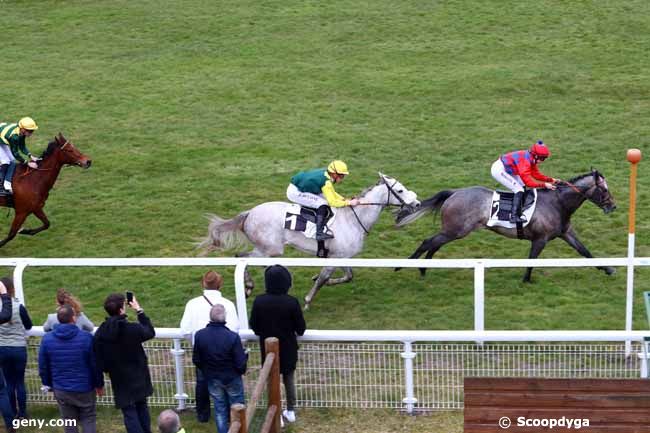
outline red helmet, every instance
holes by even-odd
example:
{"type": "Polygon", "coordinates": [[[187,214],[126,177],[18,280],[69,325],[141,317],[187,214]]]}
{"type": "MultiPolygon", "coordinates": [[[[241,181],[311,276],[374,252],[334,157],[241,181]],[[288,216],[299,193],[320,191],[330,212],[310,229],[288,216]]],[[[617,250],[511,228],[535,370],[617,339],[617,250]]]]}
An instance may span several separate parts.
{"type": "Polygon", "coordinates": [[[541,140],[536,143],[530,148],[530,152],[535,156],[543,158],[547,158],[550,156],[550,152],[548,149],[541,140]]]}

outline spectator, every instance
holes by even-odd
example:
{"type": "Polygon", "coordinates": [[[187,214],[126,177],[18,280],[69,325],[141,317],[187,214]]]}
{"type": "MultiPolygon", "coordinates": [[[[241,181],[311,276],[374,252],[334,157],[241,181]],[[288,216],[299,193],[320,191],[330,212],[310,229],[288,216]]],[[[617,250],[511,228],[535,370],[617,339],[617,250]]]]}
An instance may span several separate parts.
{"type": "MultiPolygon", "coordinates": [[[[203,295],[188,301],[180,324],[181,331],[186,335],[191,334],[193,344],[194,342],[194,334],[205,327],[210,321],[210,311],[213,305],[223,305],[226,312],[226,327],[232,331],[237,332],[239,329],[239,323],[235,306],[232,302],[222,296],[221,292],[221,288],[223,284],[223,277],[218,273],[211,270],[206,273],[202,279],[201,285],[203,289],[203,295]]],[[[210,397],[207,382],[203,374],[200,369],[196,368],[196,380],[195,389],[197,418],[199,422],[208,423],[210,416],[210,397]]]]}
{"type": "Polygon", "coordinates": [[[280,265],[274,265],[265,269],[265,281],[266,293],[256,297],[251,311],[250,324],[251,328],[260,338],[262,361],[265,357],[264,340],[269,337],[275,337],[279,339],[280,353],[280,366],[287,402],[287,408],[281,415],[289,422],[296,422],[295,411],[296,394],[294,378],[298,355],[297,335],[302,336],[306,329],[304,318],[298,300],[287,294],[292,284],[291,274],[286,268],[280,265]]]}
{"type": "Polygon", "coordinates": [[[7,276],[0,279],[6,288],[8,293],[12,300],[12,316],[9,322],[0,325],[0,363],[7,386],[7,392],[14,418],[27,418],[26,403],[27,398],[25,384],[25,373],[27,362],[27,348],[25,331],[32,328],[32,321],[26,309],[15,296],[15,291],[13,280],[7,276]]]}
{"type": "MultiPolygon", "coordinates": [[[[7,432],[10,433],[14,433],[15,431],[12,423],[14,414],[9,401],[7,385],[2,369],[0,369],[0,408],[7,432]]],[[[12,317],[12,298],[7,292],[7,288],[3,282],[4,278],[0,280],[0,299],[2,302],[2,309],[0,312],[0,325],[10,321],[12,317]]]]}
{"type": "Polygon", "coordinates": [[[181,427],[180,419],[177,413],[171,409],[167,409],[160,413],[158,420],[158,429],[160,433],[185,433],[185,429],[181,427]]]}
{"type": "Polygon", "coordinates": [[[98,368],[109,374],[114,394],[115,406],[121,409],[127,433],[151,433],[150,418],[147,402],[147,397],[153,394],[153,389],[146,355],[142,343],[153,338],[155,334],[155,329],[135,298],[127,305],[137,312],[138,323],[129,322],[125,313],[125,298],[123,294],[115,293],[108,296],[104,303],[104,308],[109,316],[96,331],[94,344],[98,368]]]}
{"type": "Polygon", "coordinates": [[[195,336],[195,342],[193,350],[193,364],[203,372],[208,383],[209,393],[213,400],[217,433],[228,433],[230,406],[236,403],[245,403],[242,375],[246,372],[247,359],[239,335],[226,327],[226,315],[224,305],[217,304],[210,310],[210,322],[207,327],[197,332],[195,336]]]}
{"type": "Polygon", "coordinates": [[[96,433],[96,395],[103,395],[104,380],[102,372],[97,368],[93,346],[93,337],[90,333],[79,329],[75,322],[78,316],[74,307],[65,303],[59,307],[57,314],[57,325],[53,332],[48,333],[43,337],[39,351],[39,374],[44,385],[52,389],[58,404],[62,419],[72,419],[77,421],[74,426],[64,426],[65,433],[78,433],[78,424],[82,429],[83,433],[96,433]]]}
{"type": "MultiPolygon", "coordinates": [[[[78,299],[63,288],[58,288],[56,297],[57,309],[66,304],[72,306],[75,313],[75,325],[79,328],[86,331],[91,332],[94,330],[94,325],[85,315],[82,311],[82,306],[78,299]]],[[[50,314],[49,313],[46,321],[43,326],[44,332],[49,332],[59,323],[57,319],[57,312],[50,314]]]]}

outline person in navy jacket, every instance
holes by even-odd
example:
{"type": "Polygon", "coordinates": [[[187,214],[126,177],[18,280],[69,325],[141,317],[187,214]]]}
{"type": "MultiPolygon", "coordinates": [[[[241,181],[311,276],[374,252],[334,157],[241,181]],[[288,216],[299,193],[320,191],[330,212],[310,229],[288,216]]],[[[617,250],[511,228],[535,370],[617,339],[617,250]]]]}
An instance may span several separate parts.
{"type": "Polygon", "coordinates": [[[207,326],[196,333],[193,351],[193,362],[197,368],[201,370],[208,382],[208,390],[213,400],[216,425],[218,433],[228,433],[230,406],[236,403],[244,404],[245,402],[242,376],[246,371],[248,357],[243,348],[239,335],[226,327],[226,315],[224,306],[220,304],[215,304],[210,311],[210,322],[207,326]]]}
{"type": "MultiPolygon", "coordinates": [[[[93,336],[88,332],[80,330],[75,323],[76,318],[74,308],[70,305],[66,304],[58,308],[57,317],[59,324],[55,327],[53,332],[48,333],[43,337],[39,351],[39,373],[42,383],[53,390],[56,399],[63,419],[75,419],[85,433],[96,433],[96,395],[103,395],[104,380],[102,372],[97,368],[93,344],[93,336]]],[[[65,426],[65,433],[78,433],[76,426],[65,426]]]]}

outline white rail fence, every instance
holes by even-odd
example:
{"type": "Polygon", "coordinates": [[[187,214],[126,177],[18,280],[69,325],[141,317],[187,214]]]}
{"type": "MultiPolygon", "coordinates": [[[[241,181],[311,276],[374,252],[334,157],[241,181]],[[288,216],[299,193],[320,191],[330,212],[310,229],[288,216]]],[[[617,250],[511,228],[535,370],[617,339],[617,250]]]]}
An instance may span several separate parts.
{"type": "MultiPolygon", "coordinates": [[[[624,378],[647,377],[646,353],[641,342],[646,332],[601,331],[538,331],[530,332],[508,331],[497,332],[491,331],[419,331],[410,335],[409,331],[308,331],[301,340],[300,359],[296,373],[297,403],[300,407],[390,408],[410,413],[433,410],[463,409],[463,378],[474,376],[509,377],[588,378],[624,378]],[[625,340],[636,341],[632,346],[635,356],[626,357],[625,340]]],[[[177,407],[183,409],[194,404],[194,368],[191,362],[191,347],[178,330],[159,328],[155,339],[145,344],[155,391],[149,402],[153,406],[177,407]]],[[[41,393],[37,362],[39,338],[30,338],[26,381],[30,402],[54,403],[52,395],[41,393]]],[[[260,357],[256,339],[248,329],[240,333],[244,339],[252,339],[249,370],[245,377],[246,390],[249,395],[259,373],[260,357]]],[[[98,400],[99,404],[112,405],[112,392],[107,379],[106,395],[98,400]]],[[[42,327],[35,327],[30,333],[35,336],[43,335],[42,327]]]]}
{"type": "MultiPolygon", "coordinates": [[[[485,270],[490,268],[559,267],[600,267],[604,266],[633,268],[639,266],[650,266],[650,257],[630,258],[516,259],[420,259],[416,260],[402,259],[328,259],[306,258],[278,258],[95,258],[91,259],[65,258],[40,259],[34,258],[14,258],[0,259],[0,266],[14,267],[14,281],[17,296],[24,304],[25,300],[23,288],[23,275],[27,267],[157,267],[202,266],[235,266],[234,274],[238,315],[243,328],[248,328],[248,317],[245,300],[244,273],[247,266],[265,266],[280,264],[290,267],[318,267],[331,266],[335,267],[410,268],[437,268],[474,269],[474,330],[480,331],[485,329],[485,270]]],[[[626,307],[626,331],[631,331],[632,317],[632,301],[633,291],[628,288],[626,307]]],[[[628,286],[633,280],[633,272],[628,272],[628,286]]]]}
{"type": "MultiPolygon", "coordinates": [[[[22,279],[27,267],[84,267],[235,266],[236,302],[244,339],[255,339],[249,328],[244,287],[245,266],[266,266],[279,263],[291,267],[350,267],[455,268],[474,269],[474,331],[308,331],[302,339],[301,360],[297,371],[298,405],[312,407],[382,407],[403,409],[410,413],[417,410],[462,408],[462,380],[466,376],[598,377],[617,378],[647,376],[647,351],[641,342],[650,332],[629,330],[631,310],[626,308],[626,331],[484,331],[484,278],[486,268],[541,267],[621,267],[650,266],[650,258],[556,259],[470,259],[448,260],[366,259],[228,258],[165,258],[47,259],[19,258],[0,260],[0,266],[13,266],[17,296],[25,303],[22,279]]],[[[188,342],[177,328],[157,328],[157,338],[146,345],[156,391],[150,403],[183,409],[192,403],[194,374],[188,342]]],[[[36,360],[37,340],[32,338],[27,376],[30,400],[51,401],[51,396],[40,394],[36,360]]],[[[253,350],[247,383],[254,383],[259,367],[259,357],[253,350]]],[[[111,396],[109,387],[107,395],[100,400],[100,404],[110,404],[111,396]]],[[[37,326],[31,333],[37,337],[43,334],[37,326]]]]}

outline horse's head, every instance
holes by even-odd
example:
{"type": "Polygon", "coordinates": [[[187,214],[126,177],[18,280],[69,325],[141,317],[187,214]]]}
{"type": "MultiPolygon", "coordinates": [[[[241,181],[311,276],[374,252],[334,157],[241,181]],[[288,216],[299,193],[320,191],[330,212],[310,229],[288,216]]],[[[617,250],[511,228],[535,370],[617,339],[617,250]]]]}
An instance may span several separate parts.
{"type": "Polygon", "coordinates": [[[580,188],[581,193],[589,200],[595,204],[607,214],[615,210],[616,209],[616,205],[612,195],[609,191],[605,177],[597,170],[592,168],[591,173],[580,177],[580,179],[576,181],[576,185],[580,188]]]}
{"type": "Polygon", "coordinates": [[[60,156],[61,163],[67,165],[77,165],[86,169],[90,167],[92,162],[90,158],[79,151],[72,142],[68,141],[60,132],[55,138],[53,144],[58,148],[60,156]]]}
{"type": "Polygon", "coordinates": [[[387,205],[399,206],[401,210],[403,207],[416,208],[421,204],[417,199],[417,194],[414,192],[409,190],[401,183],[396,179],[390,177],[379,172],[380,179],[379,184],[384,184],[387,189],[387,205]]]}

